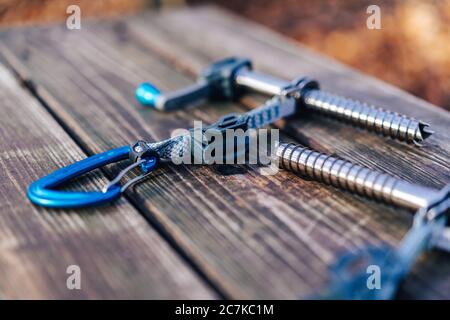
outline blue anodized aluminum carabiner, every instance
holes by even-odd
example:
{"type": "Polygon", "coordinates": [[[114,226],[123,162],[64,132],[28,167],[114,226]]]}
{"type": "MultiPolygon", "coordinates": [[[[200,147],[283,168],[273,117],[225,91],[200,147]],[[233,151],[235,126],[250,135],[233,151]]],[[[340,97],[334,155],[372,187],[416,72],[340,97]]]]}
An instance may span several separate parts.
{"type": "MultiPolygon", "coordinates": [[[[35,204],[46,207],[69,208],[75,208],[99,205],[113,201],[117,199],[130,183],[125,187],[121,187],[118,182],[113,182],[108,185],[105,191],[73,192],[55,190],[53,189],[72,179],[81,176],[81,175],[109,164],[128,159],[130,159],[131,146],[124,146],[92,156],[60,169],[32,183],[29,187],[27,193],[29,199],[35,204]]],[[[152,151],[148,151],[139,161],[125,169],[119,175],[119,180],[128,171],[139,164],[144,174],[130,181],[135,182],[146,175],[156,167],[159,159],[157,154],[152,151]]]]}

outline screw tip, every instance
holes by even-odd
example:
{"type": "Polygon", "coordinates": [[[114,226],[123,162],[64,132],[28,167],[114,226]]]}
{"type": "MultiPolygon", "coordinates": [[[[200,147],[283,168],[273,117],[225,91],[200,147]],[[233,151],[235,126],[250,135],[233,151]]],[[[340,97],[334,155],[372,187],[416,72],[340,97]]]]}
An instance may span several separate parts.
{"type": "Polygon", "coordinates": [[[426,139],[436,132],[430,129],[430,125],[426,123],[420,122],[419,123],[419,133],[418,131],[419,136],[418,137],[420,141],[422,141],[426,139]]]}

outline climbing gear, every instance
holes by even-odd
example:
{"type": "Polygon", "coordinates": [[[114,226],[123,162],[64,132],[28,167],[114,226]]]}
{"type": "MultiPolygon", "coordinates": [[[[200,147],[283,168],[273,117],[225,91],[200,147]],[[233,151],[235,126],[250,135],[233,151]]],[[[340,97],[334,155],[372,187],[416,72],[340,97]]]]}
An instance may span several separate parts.
{"type": "Polygon", "coordinates": [[[394,298],[400,284],[407,274],[420,254],[425,251],[434,249],[443,250],[450,254],[450,227],[446,227],[450,211],[450,185],[447,185],[429,205],[418,210],[414,217],[413,224],[396,249],[388,248],[366,248],[354,253],[347,254],[340,258],[332,270],[333,277],[332,285],[319,297],[329,299],[390,299],[394,298]],[[368,286],[368,270],[373,267],[378,268],[380,278],[378,287],[368,286]]]}
{"type": "Polygon", "coordinates": [[[276,151],[280,167],[303,175],[318,181],[377,200],[414,210],[427,206],[436,196],[437,190],[403,181],[383,173],[363,167],[341,159],[326,154],[320,153],[305,147],[291,143],[281,143],[278,147],[276,151]]]}
{"type": "Polygon", "coordinates": [[[345,98],[320,90],[318,82],[303,76],[290,82],[253,71],[251,61],[245,58],[231,57],[213,63],[202,72],[196,84],[169,94],[162,94],[156,87],[149,83],[143,83],[136,89],[136,97],[142,104],[166,111],[178,108],[184,108],[191,104],[207,99],[214,100],[222,99],[235,100],[246,91],[253,91],[272,96],[284,96],[295,100],[298,105],[299,111],[303,110],[321,113],[371,131],[377,132],[395,139],[418,145],[433,133],[429,128],[428,124],[399,114],[357,101],[345,98]]]}
{"type": "MultiPolygon", "coordinates": [[[[184,155],[192,153],[192,145],[197,145],[198,141],[194,141],[195,132],[191,129],[188,134],[176,136],[163,141],[150,143],[139,141],[132,146],[125,146],[102,153],[77,162],[54,172],[32,183],[28,189],[28,197],[34,203],[41,206],[49,207],[70,208],[91,206],[103,204],[117,199],[128,187],[144,178],[155,169],[160,162],[167,162],[177,158],[183,158],[184,155]],[[132,163],[123,170],[100,192],[78,192],[58,191],[54,189],[71,179],[109,164],[126,160],[132,163]],[[119,183],[123,176],[136,168],[140,168],[141,174],[131,180],[120,188],[119,183]]],[[[274,122],[295,112],[295,105],[292,100],[277,96],[258,108],[246,113],[226,115],[217,122],[203,129],[203,131],[214,130],[224,135],[228,129],[257,129],[274,122]]],[[[202,148],[207,147],[201,140],[202,148]]],[[[236,157],[235,153],[227,156],[236,157]]],[[[243,151],[238,149],[237,153],[243,151]]]]}
{"type": "MultiPolygon", "coordinates": [[[[401,280],[405,277],[416,257],[425,249],[434,248],[450,251],[450,228],[446,227],[450,203],[450,186],[440,191],[406,182],[334,157],[322,154],[297,145],[280,143],[276,148],[275,157],[282,168],[303,174],[320,181],[376,199],[417,211],[412,229],[406,236],[397,250],[391,249],[370,248],[356,253],[344,255],[333,268],[334,274],[332,285],[321,297],[326,298],[364,298],[385,299],[393,297],[401,280]],[[381,291],[371,291],[366,284],[367,274],[364,270],[354,270],[353,265],[363,258],[383,271],[381,291]]],[[[198,83],[190,88],[170,95],[161,95],[157,89],[149,84],[140,85],[136,93],[139,100],[162,110],[173,109],[177,106],[185,106],[202,98],[236,98],[244,88],[276,95],[263,105],[246,113],[227,115],[214,124],[202,129],[202,133],[211,129],[225,136],[226,129],[258,129],[297,112],[298,106],[314,110],[323,110],[332,116],[358,123],[369,129],[373,129],[401,140],[418,143],[431,134],[424,123],[367,105],[327,94],[320,91],[316,82],[305,78],[291,83],[252,72],[249,60],[232,58],[218,62],[204,72],[198,83]]],[[[28,197],[35,204],[46,207],[74,208],[98,205],[115,200],[130,186],[146,177],[161,164],[192,153],[192,143],[205,147],[204,141],[196,141],[194,128],[187,133],[159,142],[138,141],[132,146],[125,146],[95,155],[58,170],[32,183],[28,190],[28,197]],[[78,192],[54,190],[64,183],[83,174],[110,164],[126,160],[131,163],[105,186],[102,191],[78,192]],[[123,177],[138,167],[141,172],[122,186],[119,184],[123,177]]]]}
{"type": "MultiPolygon", "coordinates": [[[[119,147],[103,153],[92,156],[60,169],[34,182],[29,186],[27,194],[30,200],[35,204],[46,207],[67,208],[85,207],[104,204],[118,199],[128,186],[143,178],[142,175],[134,179],[121,188],[117,183],[110,183],[103,191],[83,192],[58,191],[54,189],[67,181],[99,168],[103,166],[130,158],[133,153],[129,146],[119,147]]],[[[158,165],[158,154],[151,150],[135,158],[135,162],[124,170],[124,174],[140,164],[140,166],[145,175],[152,171],[158,165]]],[[[123,177],[122,172],[118,177],[123,177]]]]}
{"type": "Polygon", "coordinates": [[[333,277],[331,286],[322,294],[313,298],[342,299],[390,299],[394,297],[401,281],[405,276],[418,256],[422,251],[434,248],[450,252],[450,227],[445,227],[450,211],[450,184],[440,191],[410,183],[362,166],[297,145],[284,143],[279,145],[276,152],[280,167],[303,175],[318,181],[374,199],[416,211],[413,226],[401,242],[397,250],[387,247],[377,247],[361,249],[356,252],[344,254],[330,270],[333,277]],[[367,284],[369,274],[367,270],[372,266],[380,269],[380,288],[369,288],[367,284]]]}
{"type": "Polygon", "coordinates": [[[126,146],[119,148],[110,150],[106,152],[92,156],[60,169],[34,182],[29,186],[27,194],[30,200],[35,204],[46,207],[68,208],[75,207],[83,207],[87,206],[98,205],[115,200],[120,197],[121,191],[120,187],[116,185],[105,192],[73,192],[52,190],[67,181],[105,165],[119,161],[128,158],[130,148],[126,146]]]}
{"type": "Polygon", "coordinates": [[[388,247],[366,248],[353,253],[344,254],[330,270],[333,277],[331,286],[321,295],[314,298],[341,299],[390,299],[394,297],[401,281],[406,275],[421,252],[436,248],[450,253],[450,227],[446,227],[450,212],[450,184],[440,191],[406,182],[383,173],[360,166],[344,160],[311,150],[302,146],[290,143],[282,143],[277,147],[276,154],[280,167],[303,175],[316,180],[374,199],[409,209],[416,210],[413,226],[403,239],[396,250],[388,247]],[[376,267],[380,272],[380,288],[372,288],[367,285],[369,267],[376,267]]]}

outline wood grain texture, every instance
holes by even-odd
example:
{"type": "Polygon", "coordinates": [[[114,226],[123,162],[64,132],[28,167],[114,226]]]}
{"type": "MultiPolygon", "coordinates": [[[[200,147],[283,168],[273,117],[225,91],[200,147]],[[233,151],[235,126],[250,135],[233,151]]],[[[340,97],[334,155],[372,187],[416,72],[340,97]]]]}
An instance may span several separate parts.
{"type": "MultiPolygon", "coordinates": [[[[32,181],[60,167],[81,159],[85,156],[73,141],[54,120],[37,100],[21,87],[15,78],[4,66],[0,64],[0,97],[1,101],[0,134],[0,299],[104,298],[211,298],[215,296],[157,233],[128,202],[123,199],[116,205],[91,210],[50,210],[33,206],[26,197],[26,189],[32,181]],[[81,290],[69,290],[66,286],[68,265],[78,265],[81,270],[81,290]]],[[[107,181],[98,174],[91,174],[73,184],[75,188],[82,189],[101,188],[107,181]]]]}
{"type": "MultiPolygon", "coordinates": [[[[85,24],[81,31],[74,32],[58,27],[6,32],[2,34],[2,56],[28,83],[32,83],[39,95],[86,149],[94,153],[141,139],[158,140],[168,137],[172,129],[189,127],[193,118],[213,123],[221,114],[242,110],[240,106],[227,103],[203,105],[187,110],[168,114],[142,108],[134,101],[133,92],[136,85],[143,81],[151,81],[164,90],[171,90],[192,83],[194,74],[212,60],[231,54],[247,55],[253,58],[258,69],[291,78],[301,73],[307,73],[318,78],[331,91],[380,103],[388,96],[394,108],[400,109],[414,105],[409,114],[422,115],[434,125],[444,129],[448,116],[433,107],[422,110],[424,103],[374,80],[370,80],[331,61],[321,59],[273,33],[225,14],[220,10],[208,8],[183,10],[125,20],[85,24]],[[287,62],[282,69],[277,68],[278,61],[287,62]]],[[[196,265],[228,296],[235,298],[288,298],[305,297],[315,292],[327,282],[327,268],[343,250],[350,250],[362,245],[381,242],[396,245],[411,223],[410,213],[371,202],[301,178],[285,171],[273,176],[262,176],[251,166],[235,167],[226,175],[217,167],[168,166],[127,194],[151,220],[155,220],[189,256],[196,265]]],[[[293,137],[322,151],[331,152],[371,167],[378,167],[404,178],[434,186],[441,186],[448,177],[448,150],[445,130],[430,141],[427,147],[420,150],[358,131],[332,121],[309,117],[284,122],[283,130],[293,137]],[[437,151],[437,155],[428,155],[426,150],[437,151]],[[410,162],[424,164],[410,167],[410,162]]],[[[450,290],[450,258],[433,253],[426,255],[405,284],[401,297],[436,298],[448,297],[450,290]]],[[[254,106],[261,98],[248,97],[242,102],[247,106],[254,106]]]]}

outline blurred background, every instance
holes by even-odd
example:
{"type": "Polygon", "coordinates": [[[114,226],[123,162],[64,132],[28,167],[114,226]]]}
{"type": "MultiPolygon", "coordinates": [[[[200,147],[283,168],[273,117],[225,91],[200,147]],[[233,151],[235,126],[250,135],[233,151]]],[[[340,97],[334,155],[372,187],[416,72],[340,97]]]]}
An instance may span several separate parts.
{"type": "Polygon", "coordinates": [[[80,5],[82,17],[93,16],[108,16],[130,14],[146,9],[159,10],[181,6],[191,6],[209,4],[216,4],[246,18],[260,23],[300,42],[309,47],[410,92],[450,111],[450,0],[245,0],[62,0],[0,0],[0,27],[4,28],[24,25],[47,23],[66,19],[66,6],[73,4],[80,5]],[[366,21],[369,16],[366,12],[367,6],[376,4],[381,8],[381,30],[369,30],[366,25],[366,21]]]}

